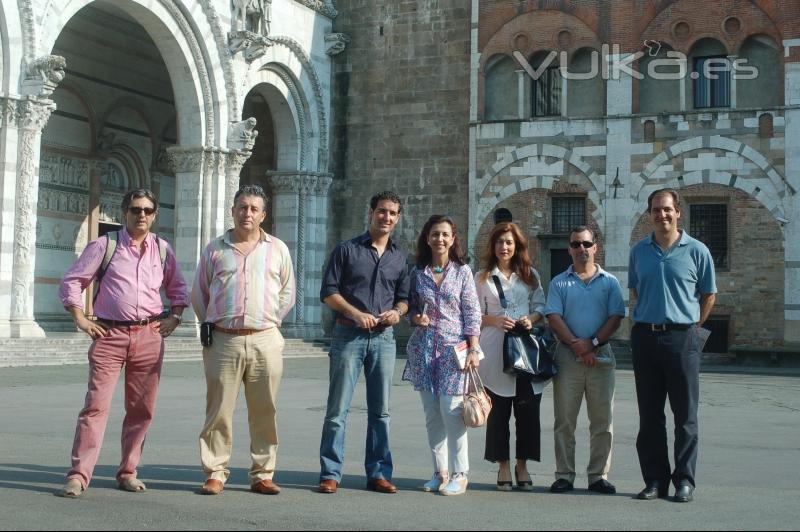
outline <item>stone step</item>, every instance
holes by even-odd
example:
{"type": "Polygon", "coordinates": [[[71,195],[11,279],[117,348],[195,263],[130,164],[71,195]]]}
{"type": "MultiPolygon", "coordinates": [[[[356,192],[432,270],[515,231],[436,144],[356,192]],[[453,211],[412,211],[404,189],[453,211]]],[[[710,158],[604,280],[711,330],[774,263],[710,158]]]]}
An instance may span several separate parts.
{"type": "MultiPolygon", "coordinates": [[[[43,366],[50,365],[87,364],[87,352],[91,343],[89,339],[77,334],[66,334],[62,337],[51,337],[39,339],[0,339],[0,367],[43,366]]],[[[202,347],[197,338],[171,338],[166,339],[165,361],[184,360],[202,360],[202,347]]],[[[327,357],[329,346],[325,340],[314,340],[286,339],[284,356],[298,358],[320,358],[327,357]]]]}

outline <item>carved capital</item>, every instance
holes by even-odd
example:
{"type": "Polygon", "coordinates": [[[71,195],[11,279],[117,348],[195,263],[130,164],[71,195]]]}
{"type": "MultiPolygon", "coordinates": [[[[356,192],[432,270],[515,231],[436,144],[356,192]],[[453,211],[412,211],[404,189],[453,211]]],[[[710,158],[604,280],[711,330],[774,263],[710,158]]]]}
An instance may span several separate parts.
{"type": "MultiPolygon", "coordinates": [[[[13,115],[9,116],[10,120],[9,125],[13,125],[21,129],[41,132],[56,106],[52,100],[29,97],[28,98],[15,101],[13,115]]],[[[12,112],[10,108],[8,112],[12,112]]]]}
{"type": "Polygon", "coordinates": [[[326,54],[330,56],[334,56],[344,51],[347,45],[350,41],[350,37],[343,33],[330,33],[325,35],[326,54]]]}
{"type": "Polygon", "coordinates": [[[267,49],[273,44],[269,38],[250,31],[243,30],[229,33],[229,52],[234,56],[242,51],[244,58],[248,63],[264,55],[267,49]]]}
{"type": "Polygon", "coordinates": [[[177,147],[167,147],[167,158],[169,166],[174,173],[201,173],[203,169],[203,165],[206,155],[207,150],[202,147],[191,148],[177,147]]]}
{"type": "Polygon", "coordinates": [[[64,57],[55,55],[47,55],[34,60],[27,65],[25,74],[25,78],[22,84],[22,89],[25,94],[41,96],[46,97],[52,94],[60,82],[64,79],[65,75],[66,61],[64,57]]]}
{"type": "Polygon", "coordinates": [[[276,194],[285,193],[301,195],[326,196],[331,185],[332,179],[330,174],[307,172],[275,172],[270,171],[266,173],[273,190],[276,194]]]}

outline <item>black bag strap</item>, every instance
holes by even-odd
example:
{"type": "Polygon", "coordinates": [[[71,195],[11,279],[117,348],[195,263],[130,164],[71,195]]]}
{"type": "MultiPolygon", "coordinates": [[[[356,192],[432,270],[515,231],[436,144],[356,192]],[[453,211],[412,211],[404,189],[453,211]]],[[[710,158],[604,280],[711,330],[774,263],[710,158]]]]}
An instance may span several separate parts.
{"type": "Polygon", "coordinates": [[[493,280],[499,296],[501,307],[506,310],[508,306],[508,302],[505,296],[499,277],[496,275],[492,275],[493,280]]]}

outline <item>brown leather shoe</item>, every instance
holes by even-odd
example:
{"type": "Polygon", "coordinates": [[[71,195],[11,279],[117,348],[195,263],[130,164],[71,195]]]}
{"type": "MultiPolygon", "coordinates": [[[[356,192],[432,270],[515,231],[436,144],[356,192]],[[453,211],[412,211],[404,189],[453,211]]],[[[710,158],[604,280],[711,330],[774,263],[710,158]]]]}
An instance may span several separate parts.
{"type": "Polygon", "coordinates": [[[397,492],[397,488],[392,484],[388,481],[382,478],[378,478],[374,479],[369,479],[367,483],[367,490],[373,491],[381,493],[392,494],[397,492]]]}
{"type": "Polygon", "coordinates": [[[207,479],[201,488],[200,492],[205,495],[217,495],[221,493],[224,489],[224,485],[222,481],[215,479],[207,479]]]}
{"type": "Polygon", "coordinates": [[[271,495],[276,495],[281,492],[281,488],[274,483],[271,479],[265,479],[251,485],[251,491],[262,494],[271,495]]]}
{"type": "Polygon", "coordinates": [[[319,484],[318,491],[319,493],[330,494],[336,493],[338,488],[338,481],[331,479],[322,480],[319,484]]]}

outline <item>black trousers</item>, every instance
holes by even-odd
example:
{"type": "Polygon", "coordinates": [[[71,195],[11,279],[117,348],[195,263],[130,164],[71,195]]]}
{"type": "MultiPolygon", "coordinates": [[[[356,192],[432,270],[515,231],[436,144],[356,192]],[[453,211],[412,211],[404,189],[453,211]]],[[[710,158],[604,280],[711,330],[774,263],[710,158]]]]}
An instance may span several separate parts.
{"type": "Polygon", "coordinates": [[[512,408],[514,413],[516,429],[516,458],[522,460],[529,460],[540,461],[541,449],[540,438],[541,434],[540,417],[540,408],[542,395],[534,395],[529,379],[518,377],[516,383],[516,395],[512,397],[503,397],[495,394],[487,388],[492,401],[492,407],[487,422],[486,432],[485,459],[491,462],[506,461],[510,460],[510,432],[509,425],[512,408]]]}
{"type": "Polygon", "coordinates": [[[645,482],[656,481],[666,483],[670,480],[677,487],[683,484],[694,485],[699,443],[698,417],[699,389],[700,348],[696,325],[684,330],[674,330],[655,332],[642,325],[637,324],[632,329],[631,338],[634,372],[640,421],[640,428],[636,444],[642,475],[645,482]],[[666,426],[665,405],[667,397],[674,417],[675,433],[674,453],[675,469],[671,471],[669,459],[666,426]]]}

